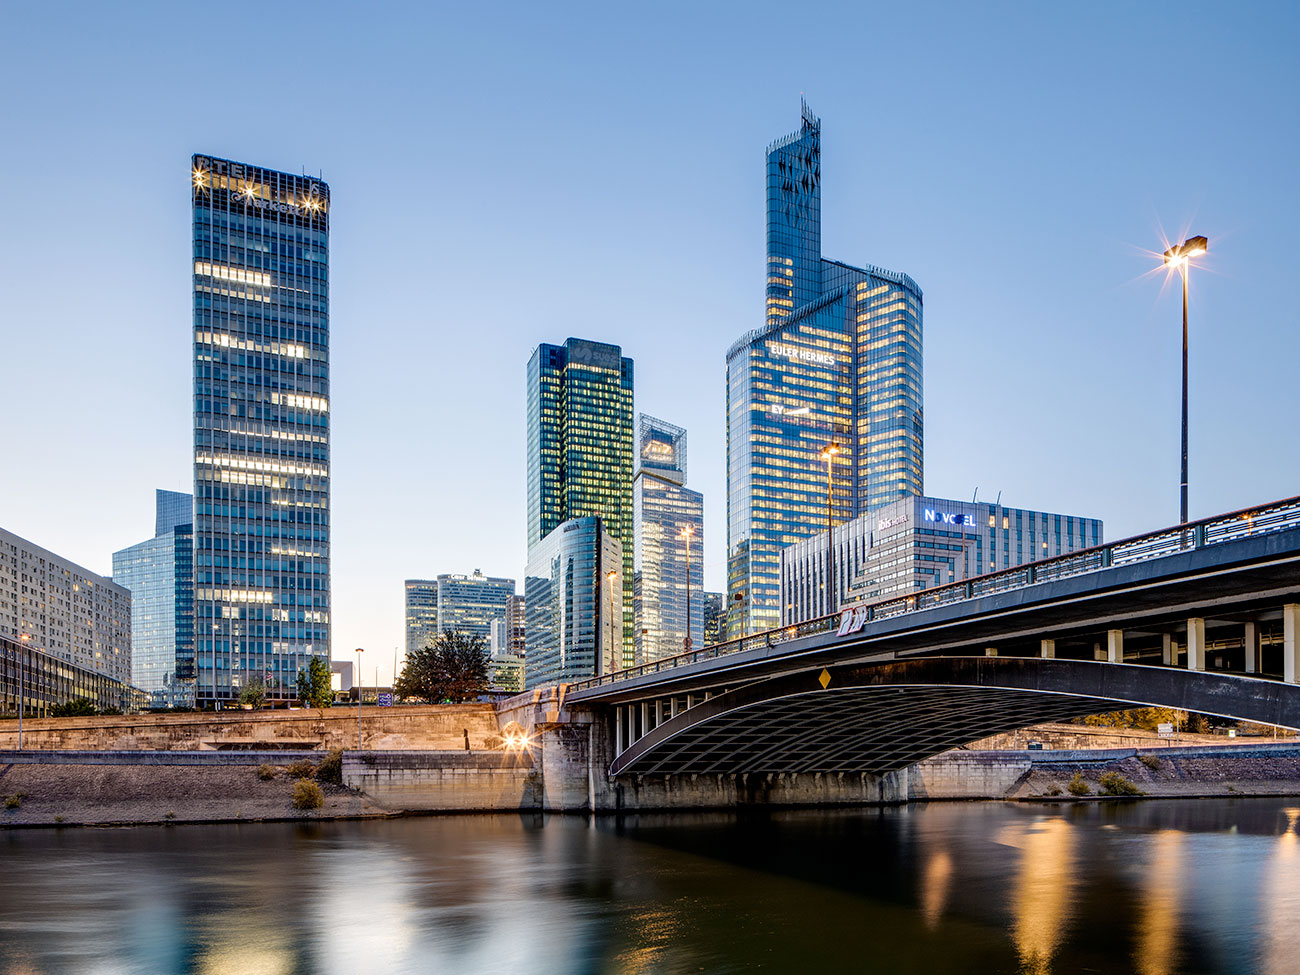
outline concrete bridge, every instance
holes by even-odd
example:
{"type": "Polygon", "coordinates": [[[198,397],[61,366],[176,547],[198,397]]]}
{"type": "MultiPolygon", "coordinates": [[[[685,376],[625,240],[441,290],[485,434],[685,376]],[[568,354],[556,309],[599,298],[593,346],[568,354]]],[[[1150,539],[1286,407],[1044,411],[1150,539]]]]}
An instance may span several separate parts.
{"type": "Polygon", "coordinates": [[[521,726],[555,729],[572,722],[585,726],[590,773],[625,782],[660,776],[809,776],[888,773],[976,738],[1044,721],[1139,706],[1162,706],[1287,727],[1300,727],[1300,498],[1291,498],[899,598],[846,608],[845,612],[516,699],[521,726]]]}

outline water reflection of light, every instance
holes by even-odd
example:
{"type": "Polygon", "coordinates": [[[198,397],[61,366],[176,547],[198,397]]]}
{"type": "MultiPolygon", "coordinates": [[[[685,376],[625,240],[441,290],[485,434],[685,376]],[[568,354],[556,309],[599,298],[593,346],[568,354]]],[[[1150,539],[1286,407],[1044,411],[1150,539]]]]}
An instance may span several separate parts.
{"type": "Polygon", "coordinates": [[[1177,963],[1180,892],[1183,863],[1183,834],[1175,830],[1164,830],[1149,837],[1151,852],[1142,875],[1144,889],[1135,955],[1135,966],[1142,975],[1165,975],[1174,971],[1177,963]]]}
{"type": "Polygon", "coordinates": [[[942,916],[948,896],[953,866],[951,857],[946,850],[940,850],[930,857],[926,864],[922,884],[922,912],[927,926],[932,929],[936,927],[942,916]]]}
{"type": "Polygon", "coordinates": [[[197,970],[204,975],[286,975],[296,970],[294,953],[284,949],[263,949],[247,943],[241,939],[233,939],[230,943],[219,946],[197,959],[197,970]]]}
{"type": "Polygon", "coordinates": [[[1279,837],[1261,889],[1262,896],[1261,905],[1263,936],[1261,971],[1270,975],[1288,975],[1295,972],[1297,960],[1300,955],[1300,929],[1295,922],[1300,910],[1300,852],[1297,833],[1300,816],[1300,808],[1287,808],[1283,810],[1288,820],[1286,829],[1279,837]]]}
{"type": "Polygon", "coordinates": [[[1020,957],[1022,971],[1031,975],[1049,975],[1053,955],[1064,934],[1072,896],[1074,835],[1072,827],[1062,818],[1042,818],[1028,827],[1008,826],[999,837],[1000,842],[1021,850],[1021,860],[1013,898],[1013,934],[1020,957]]]}

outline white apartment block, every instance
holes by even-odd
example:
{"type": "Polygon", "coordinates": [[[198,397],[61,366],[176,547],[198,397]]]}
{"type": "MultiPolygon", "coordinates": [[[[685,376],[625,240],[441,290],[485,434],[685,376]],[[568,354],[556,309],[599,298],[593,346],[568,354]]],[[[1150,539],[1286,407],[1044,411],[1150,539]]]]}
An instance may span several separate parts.
{"type": "Polygon", "coordinates": [[[70,561],[0,528],[0,635],[21,639],[26,634],[31,647],[83,668],[129,684],[131,677],[131,591],[70,561]]]}

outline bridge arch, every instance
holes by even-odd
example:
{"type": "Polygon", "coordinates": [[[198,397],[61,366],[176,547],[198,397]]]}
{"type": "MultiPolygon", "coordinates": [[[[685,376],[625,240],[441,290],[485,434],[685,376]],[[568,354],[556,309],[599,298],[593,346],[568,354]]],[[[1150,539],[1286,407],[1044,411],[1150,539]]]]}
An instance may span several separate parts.
{"type": "Polygon", "coordinates": [[[659,725],[615,758],[610,774],[694,774],[889,772],[972,740],[1042,722],[1140,706],[1168,707],[1284,727],[1300,727],[1300,685],[1262,679],[1162,667],[1057,659],[996,657],[929,657],[809,669],[750,683],[709,698],[659,725]]]}

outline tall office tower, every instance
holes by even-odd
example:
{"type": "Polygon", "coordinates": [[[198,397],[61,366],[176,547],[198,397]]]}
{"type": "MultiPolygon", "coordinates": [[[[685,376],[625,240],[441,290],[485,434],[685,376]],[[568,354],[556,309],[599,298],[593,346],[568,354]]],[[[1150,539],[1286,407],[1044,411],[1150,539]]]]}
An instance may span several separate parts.
{"type": "Polygon", "coordinates": [[[703,621],[704,637],[704,645],[709,646],[726,641],[726,614],[727,594],[719,592],[705,592],[704,597],[704,617],[703,621]]]}
{"type": "Polygon", "coordinates": [[[505,618],[508,599],[515,593],[515,579],[484,576],[477,568],[472,575],[444,574],[437,576],[438,632],[455,632],[489,639],[492,621],[505,618]]]}
{"type": "Polygon", "coordinates": [[[113,553],[113,581],[131,591],[131,683],[148,693],[152,707],[192,707],[195,702],[195,669],[193,597],[193,498],[185,493],[156,490],[155,537],[113,553]]]}
{"type": "Polygon", "coordinates": [[[731,638],[780,625],[780,553],[785,547],[826,528],[829,493],[832,522],[840,523],[870,509],[922,492],[922,293],[910,276],[871,266],[855,267],[820,256],[820,121],[803,105],[801,130],[774,143],[767,151],[767,260],[765,325],[743,336],[727,352],[728,634],[731,638]],[[823,451],[833,443],[831,478],[823,451]]]}
{"type": "Polygon", "coordinates": [[[438,580],[406,580],[404,584],[405,596],[405,649],[408,654],[423,647],[428,643],[436,639],[439,634],[438,625],[438,580]]]}
{"type": "Polygon", "coordinates": [[[561,524],[574,518],[599,517],[605,529],[620,543],[625,563],[621,574],[623,581],[623,665],[630,665],[634,652],[632,637],[633,480],[633,361],[623,357],[618,346],[570,338],[561,346],[541,344],[530,358],[527,373],[527,532],[529,552],[561,524]]]}
{"type": "Polygon", "coordinates": [[[120,684],[131,680],[131,594],[126,588],[5,530],[0,527],[0,634],[41,654],[54,666],[58,660],[69,663],[93,678],[97,675],[120,684]]]}
{"type": "Polygon", "coordinates": [[[584,517],[563,522],[530,549],[525,577],[526,623],[525,688],[529,688],[603,675],[622,667],[623,582],[620,575],[625,562],[621,544],[605,529],[599,517],[584,517]]]}
{"type": "Polygon", "coordinates": [[[520,595],[512,595],[507,599],[506,616],[508,651],[522,657],[525,652],[525,598],[520,595]]]}
{"type": "Polygon", "coordinates": [[[647,663],[686,651],[688,636],[693,647],[702,646],[704,610],[703,575],[703,495],[686,488],[686,430],[642,413],[638,420],[637,467],[633,490],[635,535],[634,554],[634,639],[637,663],[647,663]]]}
{"type": "Polygon", "coordinates": [[[197,699],[200,704],[231,700],[251,681],[263,681],[272,699],[296,697],[296,674],[313,656],[330,659],[328,282],[329,187],[321,181],[196,154],[192,161],[193,228],[195,588],[197,699]]]}

